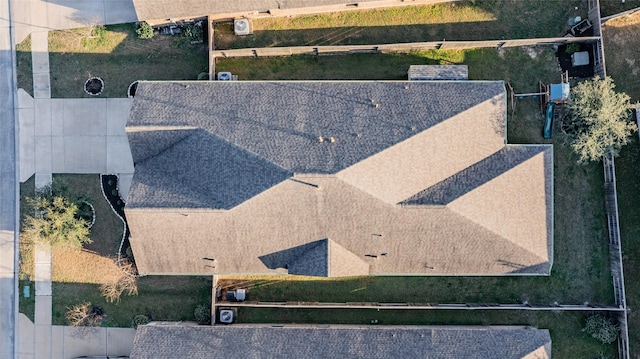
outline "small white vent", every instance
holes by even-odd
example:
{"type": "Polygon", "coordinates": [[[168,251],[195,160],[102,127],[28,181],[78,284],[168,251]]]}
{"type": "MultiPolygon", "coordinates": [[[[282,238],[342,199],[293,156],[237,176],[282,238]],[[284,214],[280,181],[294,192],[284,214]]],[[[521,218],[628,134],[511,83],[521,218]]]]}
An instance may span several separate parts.
{"type": "Polygon", "coordinates": [[[217,75],[217,80],[220,81],[231,81],[233,77],[231,72],[218,72],[217,75]]]}
{"type": "Polygon", "coordinates": [[[234,31],[235,35],[247,35],[252,34],[251,23],[250,25],[250,20],[245,18],[240,18],[242,19],[238,19],[234,20],[234,31]]]}
{"type": "Polygon", "coordinates": [[[232,323],[234,318],[234,314],[232,310],[221,310],[220,313],[220,322],[223,323],[229,324],[232,323]]]}

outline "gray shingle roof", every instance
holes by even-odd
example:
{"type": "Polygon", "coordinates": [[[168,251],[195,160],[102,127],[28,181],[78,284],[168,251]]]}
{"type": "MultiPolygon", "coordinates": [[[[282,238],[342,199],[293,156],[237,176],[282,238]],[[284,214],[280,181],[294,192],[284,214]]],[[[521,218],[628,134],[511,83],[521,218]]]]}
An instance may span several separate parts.
{"type": "Polygon", "coordinates": [[[408,79],[413,81],[418,80],[468,80],[468,65],[410,65],[408,72],[408,79]]]}
{"type": "MultiPolygon", "coordinates": [[[[165,19],[183,17],[194,17],[219,14],[229,14],[262,12],[270,10],[283,10],[301,8],[353,4],[353,1],[337,0],[235,0],[231,1],[227,0],[183,0],[179,1],[163,0],[133,0],[134,5],[138,19],[143,20],[165,19]]],[[[381,0],[358,0],[357,3],[367,3],[378,2],[381,0]]]]}
{"type": "MultiPolygon", "coordinates": [[[[128,126],[180,126],[201,128],[294,173],[335,173],[377,153],[480,103],[500,95],[505,91],[502,82],[443,82],[439,83],[379,82],[241,82],[139,82],[128,126]]],[[[504,138],[504,127],[496,129],[504,138]]]]}
{"type": "Polygon", "coordinates": [[[400,203],[404,205],[445,205],[507,171],[538,154],[542,153],[549,148],[546,146],[508,146],[481,161],[420,192],[400,203]]]}
{"type": "Polygon", "coordinates": [[[265,274],[284,273],[334,276],[376,274],[458,275],[549,274],[552,255],[552,146],[504,146],[505,96],[502,82],[140,82],[127,127],[135,164],[135,172],[125,211],[132,235],[131,241],[138,268],[142,274],[265,274]],[[202,257],[216,258],[215,268],[203,265],[202,257]]]}
{"type": "Polygon", "coordinates": [[[375,326],[368,327],[346,326],[282,326],[274,327],[263,325],[199,326],[175,326],[146,325],[138,327],[130,359],[170,359],[187,357],[196,359],[259,358],[407,358],[455,359],[472,358],[496,359],[551,358],[551,338],[548,330],[517,327],[397,327],[375,326]]]}
{"type": "Polygon", "coordinates": [[[136,166],[134,191],[130,191],[127,205],[131,207],[158,208],[166,207],[184,208],[230,209],[291,176],[291,173],[210,133],[200,130],[189,130],[185,131],[152,131],[149,140],[144,142],[146,132],[133,132],[131,144],[136,166]],[[149,150],[150,146],[140,146],[141,141],[156,147],[153,151],[149,150]]]}

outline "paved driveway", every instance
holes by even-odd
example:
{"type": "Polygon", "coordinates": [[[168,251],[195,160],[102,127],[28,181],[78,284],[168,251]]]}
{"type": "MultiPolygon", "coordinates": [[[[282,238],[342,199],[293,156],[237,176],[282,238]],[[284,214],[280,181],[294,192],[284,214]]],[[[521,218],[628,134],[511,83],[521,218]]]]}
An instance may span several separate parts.
{"type": "Polygon", "coordinates": [[[13,18],[16,25],[15,43],[20,43],[30,32],[47,30],[77,28],[100,24],[117,24],[138,21],[132,0],[44,0],[13,0],[12,9],[13,18]]]}

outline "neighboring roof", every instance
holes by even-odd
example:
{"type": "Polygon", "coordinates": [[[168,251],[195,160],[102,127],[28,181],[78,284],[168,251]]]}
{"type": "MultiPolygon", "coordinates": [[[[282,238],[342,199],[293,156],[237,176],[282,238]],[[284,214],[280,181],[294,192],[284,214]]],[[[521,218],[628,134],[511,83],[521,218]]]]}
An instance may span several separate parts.
{"type": "Polygon", "coordinates": [[[259,358],[413,358],[448,359],[479,358],[488,359],[542,359],[551,358],[551,338],[548,330],[519,327],[464,327],[384,326],[286,326],[248,325],[210,326],[167,326],[154,324],[138,326],[131,353],[130,359],[170,359],[187,357],[196,359],[259,358]]]}
{"type": "Polygon", "coordinates": [[[174,18],[189,17],[195,17],[220,14],[246,14],[270,11],[285,10],[304,8],[322,7],[340,5],[351,5],[355,3],[360,3],[366,5],[367,3],[384,2],[389,5],[389,0],[382,1],[380,0],[360,0],[356,1],[336,0],[235,0],[209,0],[205,1],[197,0],[183,0],[179,1],[165,0],[133,0],[134,9],[139,20],[150,20],[174,18]]]}
{"type": "Polygon", "coordinates": [[[553,227],[552,200],[552,147],[548,145],[504,145],[505,94],[502,82],[350,82],[139,82],[127,129],[136,169],[125,208],[138,270],[144,274],[290,274],[332,276],[375,274],[452,275],[548,274],[551,268],[553,227]],[[216,258],[214,266],[201,258],[216,258]]]}
{"type": "Polygon", "coordinates": [[[408,79],[412,81],[419,80],[468,80],[468,65],[410,65],[408,73],[408,79]]]}

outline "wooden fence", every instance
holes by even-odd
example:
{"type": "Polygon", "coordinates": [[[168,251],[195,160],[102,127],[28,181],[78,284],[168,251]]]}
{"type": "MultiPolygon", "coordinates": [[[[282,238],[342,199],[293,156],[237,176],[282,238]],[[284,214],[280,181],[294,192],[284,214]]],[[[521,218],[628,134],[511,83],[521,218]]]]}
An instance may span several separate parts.
{"type": "Polygon", "coordinates": [[[599,41],[599,37],[556,37],[552,38],[518,39],[504,40],[472,41],[448,41],[403,43],[368,45],[311,46],[275,47],[259,48],[253,48],[222,50],[211,50],[211,58],[258,57],[288,56],[299,55],[328,55],[362,53],[383,53],[404,52],[441,49],[450,49],[493,48],[549,45],[579,42],[590,42],[595,43],[599,41]]]}

